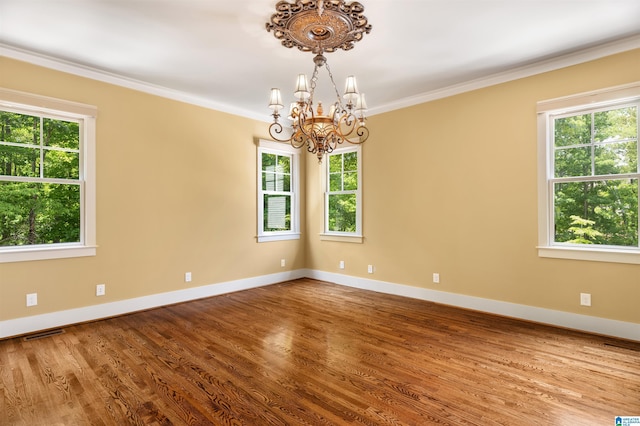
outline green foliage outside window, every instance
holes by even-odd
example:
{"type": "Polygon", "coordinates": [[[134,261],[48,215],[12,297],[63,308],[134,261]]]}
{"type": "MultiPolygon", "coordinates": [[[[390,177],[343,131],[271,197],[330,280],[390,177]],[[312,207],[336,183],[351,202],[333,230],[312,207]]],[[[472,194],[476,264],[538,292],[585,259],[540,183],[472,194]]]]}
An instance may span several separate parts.
{"type": "Polygon", "coordinates": [[[356,233],[356,228],[357,197],[356,192],[358,188],[358,157],[357,152],[345,152],[347,153],[329,154],[329,184],[328,207],[328,231],[341,232],[356,233]]]}
{"type": "Polygon", "coordinates": [[[602,111],[574,115],[554,119],[554,197],[555,242],[638,247],[638,126],[636,105],[602,111]]]}
{"type": "Polygon", "coordinates": [[[14,246],[76,242],[80,242],[80,183],[79,178],[80,140],[78,123],[5,111],[0,111],[0,246],[14,246]]]}

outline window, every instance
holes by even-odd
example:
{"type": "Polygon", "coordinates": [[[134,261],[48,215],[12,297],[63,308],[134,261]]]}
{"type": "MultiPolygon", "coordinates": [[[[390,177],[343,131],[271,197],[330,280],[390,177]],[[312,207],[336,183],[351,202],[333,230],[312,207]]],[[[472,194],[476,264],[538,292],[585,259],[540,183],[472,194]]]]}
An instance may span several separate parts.
{"type": "Polygon", "coordinates": [[[640,175],[638,168],[638,110],[640,106],[640,91],[626,88],[601,93],[602,101],[592,99],[599,94],[576,98],[574,103],[542,112],[540,126],[544,135],[544,156],[541,160],[546,166],[544,172],[545,180],[541,196],[544,209],[540,214],[547,218],[541,225],[540,243],[542,256],[640,263],[639,228],[638,204],[640,175]]]}
{"type": "Polygon", "coordinates": [[[326,173],[325,214],[325,223],[324,236],[345,237],[344,241],[349,241],[349,237],[353,237],[352,242],[362,242],[361,219],[361,175],[360,146],[346,148],[342,148],[328,154],[325,161],[326,173]]]}
{"type": "Polygon", "coordinates": [[[0,94],[0,262],[6,262],[95,255],[95,185],[94,181],[95,111],[94,107],[1,89],[0,94]]]}
{"type": "Polygon", "coordinates": [[[258,160],[258,242],[279,240],[300,239],[299,225],[298,166],[298,154],[291,146],[280,143],[259,140],[258,160]]]}

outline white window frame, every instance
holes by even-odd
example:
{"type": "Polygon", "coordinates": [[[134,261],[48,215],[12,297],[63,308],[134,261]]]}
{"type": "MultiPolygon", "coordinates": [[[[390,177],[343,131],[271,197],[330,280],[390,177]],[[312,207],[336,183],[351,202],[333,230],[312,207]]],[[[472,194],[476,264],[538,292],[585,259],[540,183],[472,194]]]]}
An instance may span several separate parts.
{"type": "Polygon", "coordinates": [[[80,164],[79,177],[81,210],[80,215],[80,243],[65,243],[22,246],[0,247],[0,263],[91,256],[96,256],[96,206],[95,165],[96,127],[97,108],[93,106],[6,89],[0,87],[0,107],[22,113],[29,114],[55,116],[62,119],[67,118],[79,122],[80,134],[80,164]]]}
{"type": "Polygon", "coordinates": [[[362,232],[362,150],[360,145],[354,145],[337,148],[331,153],[327,153],[326,157],[323,161],[324,165],[324,177],[323,181],[324,187],[324,220],[323,231],[320,235],[321,240],[357,243],[362,243],[364,238],[362,232]],[[356,232],[347,232],[329,231],[329,224],[329,156],[333,154],[344,154],[349,152],[356,152],[358,159],[358,189],[354,191],[345,191],[342,193],[351,193],[355,192],[356,196],[356,232]]]}
{"type": "Polygon", "coordinates": [[[300,199],[299,168],[300,156],[299,151],[288,144],[266,140],[258,139],[257,160],[257,205],[258,209],[257,226],[257,242],[264,242],[288,240],[300,239],[300,199]],[[269,191],[263,191],[262,186],[262,153],[276,154],[282,156],[289,156],[291,160],[291,188],[290,192],[291,198],[291,230],[283,231],[264,231],[264,196],[269,191]]]}
{"type": "Polygon", "coordinates": [[[553,236],[554,216],[553,184],[554,172],[553,157],[554,153],[553,140],[553,128],[552,121],[556,115],[582,111],[589,112],[598,108],[609,107],[630,103],[638,103],[640,99],[640,81],[630,84],[559,98],[543,101],[537,103],[538,151],[538,244],[537,248],[539,257],[610,262],[640,264],[640,248],[634,247],[620,247],[596,245],[586,245],[562,243],[556,243],[553,236]]]}

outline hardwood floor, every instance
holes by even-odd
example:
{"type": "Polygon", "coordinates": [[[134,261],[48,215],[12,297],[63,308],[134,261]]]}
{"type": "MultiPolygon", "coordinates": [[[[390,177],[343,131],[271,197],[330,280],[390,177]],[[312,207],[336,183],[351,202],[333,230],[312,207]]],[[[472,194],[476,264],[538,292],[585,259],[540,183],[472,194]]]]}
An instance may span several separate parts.
{"type": "Polygon", "coordinates": [[[351,424],[374,425],[613,425],[616,415],[640,415],[640,343],[590,335],[443,306],[428,302],[375,293],[307,279],[303,279],[66,328],[64,333],[30,341],[19,338],[0,341],[0,425],[334,425],[351,424]]]}

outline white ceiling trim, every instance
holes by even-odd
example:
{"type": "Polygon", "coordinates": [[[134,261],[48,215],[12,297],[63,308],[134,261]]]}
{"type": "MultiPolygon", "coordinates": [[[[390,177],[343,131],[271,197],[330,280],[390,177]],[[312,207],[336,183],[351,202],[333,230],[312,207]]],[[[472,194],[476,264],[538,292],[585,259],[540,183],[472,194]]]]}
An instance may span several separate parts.
{"type": "Polygon", "coordinates": [[[79,76],[154,95],[186,103],[236,115],[264,121],[266,118],[253,113],[247,110],[241,109],[183,92],[118,75],[44,55],[30,52],[0,43],[0,55],[46,68],[79,76]]]}
{"type": "MultiPolygon", "coordinates": [[[[543,73],[594,60],[615,54],[640,48],[640,35],[608,43],[539,62],[463,83],[409,97],[370,109],[370,116],[412,106],[431,101],[543,73]]],[[[47,68],[115,85],[166,98],[260,121],[268,122],[269,117],[265,115],[258,115],[248,110],[241,109],[183,92],[125,77],[43,55],[16,48],[0,43],[0,55],[47,68]]]]}
{"type": "Polygon", "coordinates": [[[372,115],[404,108],[439,99],[511,81],[583,63],[619,53],[640,48],[640,36],[635,36],[586,49],[521,67],[462,83],[412,96],[380,107],[371,108],[368,115],[372,115]]]}

